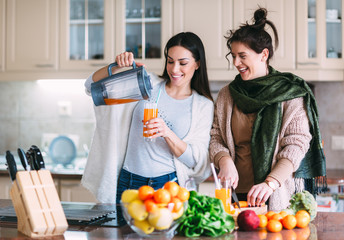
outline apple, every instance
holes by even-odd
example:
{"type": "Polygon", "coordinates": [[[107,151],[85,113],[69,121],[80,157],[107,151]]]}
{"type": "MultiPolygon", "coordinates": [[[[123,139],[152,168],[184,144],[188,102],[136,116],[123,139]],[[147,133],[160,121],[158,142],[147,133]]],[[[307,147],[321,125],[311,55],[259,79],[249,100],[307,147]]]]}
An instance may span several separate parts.
{"type": "Polygon", "coordinates": [[[242,211],[238,216],[237,221],[239,228],[240,229],[246,231],[250,231],[255,230],[258,226],[260,221],[259,218],[253,210],[244,210],[246,211],[242,211]]]}

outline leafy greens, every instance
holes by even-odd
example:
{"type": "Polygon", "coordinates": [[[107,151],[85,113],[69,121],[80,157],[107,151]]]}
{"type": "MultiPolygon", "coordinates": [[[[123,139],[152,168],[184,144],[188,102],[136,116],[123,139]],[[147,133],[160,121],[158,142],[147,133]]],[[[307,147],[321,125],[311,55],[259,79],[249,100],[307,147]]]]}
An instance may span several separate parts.
{"type": "Polygon", "coordinates": [[[181,220],[181,222],[178,228],[178,233],[187,237],[198,237],[202,235],[207,236],[216,237],[233,231],[235,224],[233,217],[225,212],[222,202],[218,199],[204,195],[201,195],[194,191],[190,191],[190,197],[188,201],[188,207],[181,220]]]}

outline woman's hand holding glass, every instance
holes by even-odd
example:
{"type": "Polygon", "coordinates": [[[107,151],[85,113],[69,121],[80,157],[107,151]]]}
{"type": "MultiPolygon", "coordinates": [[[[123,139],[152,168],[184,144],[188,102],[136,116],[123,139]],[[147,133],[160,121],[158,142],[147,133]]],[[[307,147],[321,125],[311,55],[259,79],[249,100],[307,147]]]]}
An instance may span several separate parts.
{"type": "Polygon", "coordinates": [[[144,123],[144,125],[147,129],[147,134],[153,134],[150,138],[164,137],[168,137],[171,133],[172,131],[166,124],[163,119],[159,118],[153,118],[155,119],[148,120],[148,121],[144,123]]]}

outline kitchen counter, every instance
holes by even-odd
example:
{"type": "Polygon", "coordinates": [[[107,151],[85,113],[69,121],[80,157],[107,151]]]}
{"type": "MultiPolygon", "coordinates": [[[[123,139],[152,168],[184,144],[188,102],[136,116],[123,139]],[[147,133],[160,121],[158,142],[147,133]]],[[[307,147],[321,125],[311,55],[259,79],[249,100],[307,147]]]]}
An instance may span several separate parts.
{"type": "MultiPolygon", "coordinates": [[[[344,230],[344,213],[337,213],[319,212],[315,220],[307,227],[303,229],[296,228],[292,230],[283,230],[278,233],[268,233],[259,229],[255,231],[248,232],[238,231],[231,233],[215,239],[227,239],[229,240],[240,239],[315,239],[320,240],[324,239],[329,240],[336,239],[344,239],[343,228],[344,230]]],[[[57,236],[48,239],[55,239],[53,240],[62,239],[140,239],[140,237],[131,230],[129,226],[126,225],[120,228],[112,227],[100,227],[78,226],[70,226],[63,236],[57,236]]],[[[6,223],[0,222],[0,238],[13,239],[29,239],[24,235],[16,230],[16,223],[6,223]]],[[[10,200],[0,199],[0,207],[6,207],[12,204],[10,200]]],[[[208,237],[196,238],[198,239],[214,239],[212,238],[208,237]]],[[[184,239],[186,238],[177,236],[173,239],[184,239]]],[[[189,238],[192,239],[197,239],[195,238],[189,238]]]]}

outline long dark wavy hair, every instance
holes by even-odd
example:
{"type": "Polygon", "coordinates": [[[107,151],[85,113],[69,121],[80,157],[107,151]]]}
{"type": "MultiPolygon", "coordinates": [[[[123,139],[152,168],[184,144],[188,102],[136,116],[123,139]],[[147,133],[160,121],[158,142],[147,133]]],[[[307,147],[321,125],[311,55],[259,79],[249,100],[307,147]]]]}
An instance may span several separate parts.
{"type": "Polygon", "coordinates": [[[191,89],[193,89],[199,94],[204,96],[213,101],[210,91],[208,76],[207,72],[205,52],[203,44],[200,38],[195,34],[191,32],[182,32],[170,38],[167,43],[164,50],[165,61],[165,65],[163,73],[161,76],[163,78],[168,82],[170,82],[170,79],[167,70],[168,52],[170,48],[176,46],[180,46],[190,51],[192,55],[196,62],[199,62],[199,68],[195,71],[193,76],[191,80],[191,89]]]}
{"type": "Polygon", "coordinates": [[[275,48],[277,48],[279,43],[277,30],[274,24],[269,20],[267,20],[267,13],[268,13],[267,9],[259,7],[254,13],[253,24],[250,24],[247,22],[239,27],[239,29],[235,30],[231,30],[228,32],[228,36],[224,36],[227,40],[227,46],[229,50],[228,54],[226,55],[226,59],[229,61],[228,57],[231,53],[231,44],[234,42],[240,42],[244,44],[259,54],[266,48],[269,50],[269,55],[267,59],[267,63],[269,66],[269,60],[273,57],[274,53],[273,45],[272,43],[272,39],[269,33],[265,29],[266,24],[270,25],[270,26],[273,31],[275,39],[275,48]]]}

